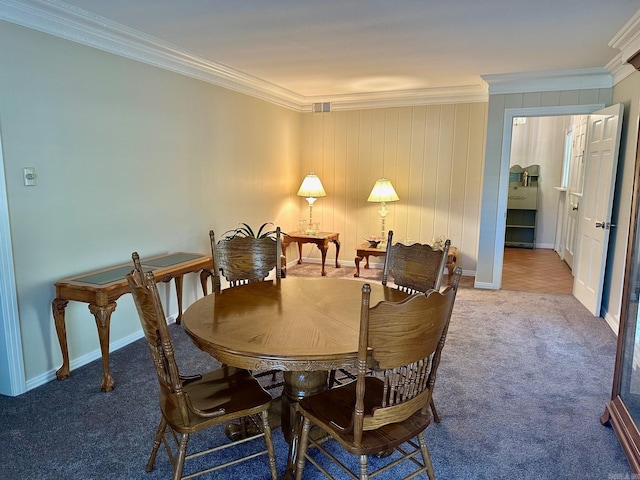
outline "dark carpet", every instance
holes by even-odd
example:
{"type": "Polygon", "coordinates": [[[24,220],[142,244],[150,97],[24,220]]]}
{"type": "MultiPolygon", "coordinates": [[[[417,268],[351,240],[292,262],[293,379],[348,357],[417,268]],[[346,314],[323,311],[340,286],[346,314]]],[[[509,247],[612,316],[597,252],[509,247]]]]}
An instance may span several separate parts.
{"type": "MultiPolygon", "coordinates": [[[[443,422],[429,426],[426,435],[438,479],[625,479],[634,478],[612,429],[598,423],[610,396],[616,339],[604,320],[590,315],[572,295],[475,290],[470,279],[464,279],[459,290],[434,395],[443,422]]],[[[111,367],[117,388],[108,394],[98,391],[102,370],[100,360],[73,371],[70,379],[62,382],[54,381],[14,398],[0,396],[0,476],[4,479],[171,479],[170,465],[163,450],[159,452],[154,472],[144,472],[159,416],[157,404],[157,384],[145,344],[140,340],[111,354],[111,367]]],[[[177,325],[170,326],[182,372],[186,374],[213,368],[218,363],[196,348],[177,325]]],[[[201,478],[269,479],[265,456],[201,478]]],[[[287,448],[279,429],[274,430],[279,475],[285,472],[287,448]]],[[[288,274],[320,275],[318,264],[290,268],[288,274]]],[[[225,442],[221,428],[215,435],[193,437],[194,442],[225,442]]],[[[330,274],[352,277],[354,268],[327,269],[330,274]]],[[[306,467],[303,478],[324,478],[311,466],[306,467]]],[[[381,271],[363,270],[363,276],[377,282],[381,271]]],[[[402,475],[396,472],[377,477],[394,480],[402,475]]]]}

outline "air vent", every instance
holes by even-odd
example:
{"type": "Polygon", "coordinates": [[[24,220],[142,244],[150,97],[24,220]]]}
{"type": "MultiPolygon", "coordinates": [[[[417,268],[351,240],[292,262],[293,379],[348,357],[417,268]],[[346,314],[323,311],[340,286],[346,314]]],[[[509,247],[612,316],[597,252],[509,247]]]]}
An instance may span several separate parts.
{"type": "Polygon", "coordinates": [[[324,113],[331,112],[331,103],[329,102],[320,102],[318,103],[314,103],[313,106],[313,112],[316,113],[324,113]]]}

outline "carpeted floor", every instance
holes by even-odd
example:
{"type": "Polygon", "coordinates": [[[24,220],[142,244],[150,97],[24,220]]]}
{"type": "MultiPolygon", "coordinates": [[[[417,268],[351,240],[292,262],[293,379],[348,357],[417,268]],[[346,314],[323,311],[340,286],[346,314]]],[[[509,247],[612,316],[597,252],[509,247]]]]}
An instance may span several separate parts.
{"type": "MultiPolygon", "coordinates": [[[[438,478],[446,480],[543,479],[610,479],[634,478],[613,431],[598,422],[610,395],[616,339],[604,320],[591,316],[571,295],[476,290],[466,277],[459,291],[437,381],[435,399],[443,423],[429,425],[426,435],[438,478]]],[[[0,433],[1,477],[8,479],[170,479],[170,467],[165,453],[160,451],[153,473],[143,471],[159,416],[157,405],[157,385],[145,344],[140,340],[111,354],[111,367],[117,386],[113,392],[103,393],[97,388],[102,371],[99,360],[72,372],[71,378],[63,382],[53,381],[16,398],[0,397],[0,433]]],[[[179,363],[186,374],[211,368],[217,363],[196,348],[177,325],[171,326],[179,363]]],[[[230,470],[201,478],[269,479],[264,456],[230,470]]],[[[279,474],[284,472],[287,448],[279,429],[274,432],[279,474]]],[[[306,274],[303,270],[309,268],[319,277],[319,265],[290,266],[288,275],[306,274]]],[[[324,478],[310,466],[304,471],[304,479],[324,478]]],[[[330,268],[326,271],[348,277],[354,270],[330,268]]],[[[362,274],[372,282],[382,272],[371,269],[362,274]]],[[[221,430],[212,438],[200,438],[194,441],[225,441],[221,430]]],[[[377,477],[387,480],[399,478],[397,472],[377,477]]]]}

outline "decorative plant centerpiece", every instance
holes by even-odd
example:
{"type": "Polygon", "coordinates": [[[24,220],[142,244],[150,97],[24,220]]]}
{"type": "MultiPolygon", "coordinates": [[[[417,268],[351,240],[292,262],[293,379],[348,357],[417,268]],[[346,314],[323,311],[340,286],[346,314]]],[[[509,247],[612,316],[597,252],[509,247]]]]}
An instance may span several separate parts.
{"type": "Polygon", "coordinates": [[[230,240],[237,237],[263,238],[272,237],[276,234],[276,230],[265,230],[268,225],[274,226],[273,222],[266,222],[260,226],[258,230],[254,234],[254,230],[246,223],[241,223],[242,227],[239,227],[235,229],[226,231],[222,236],[224,240],[230,240]]]}
{"type": "Polygon", "coordinates": [[[446,239],[444,235],[434,235],[431,240],[431,246],[433,250],[443,250],[445,245],[446,239]]]}
{"type": "Polygon", "coordinates": [[[383,238],[381,237],[370,236],[365,238],[366,241],[369,242],[369,246],[372,248],[377,248],[380,243],[382,242],[383,238]]]}

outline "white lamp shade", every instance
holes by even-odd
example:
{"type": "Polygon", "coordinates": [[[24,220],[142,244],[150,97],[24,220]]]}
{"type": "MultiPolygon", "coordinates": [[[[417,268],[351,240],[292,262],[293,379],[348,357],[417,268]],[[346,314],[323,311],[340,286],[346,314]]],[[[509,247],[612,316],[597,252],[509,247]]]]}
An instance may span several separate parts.
{"type": "Polygon", "coordinates": [[[305,197],[322,197],[327,196],[319,177],[312,172],[306,176],[301,185],[297,193],[298,196],[305,197]]]}
{"type": "Polygon", "coordinates": [[[385,178],[380,178],[382,179],[377,180],[368,198],[367,202],[389,202],[398,201],[399,198],[393,186],[389,180],[385,178]]]}

